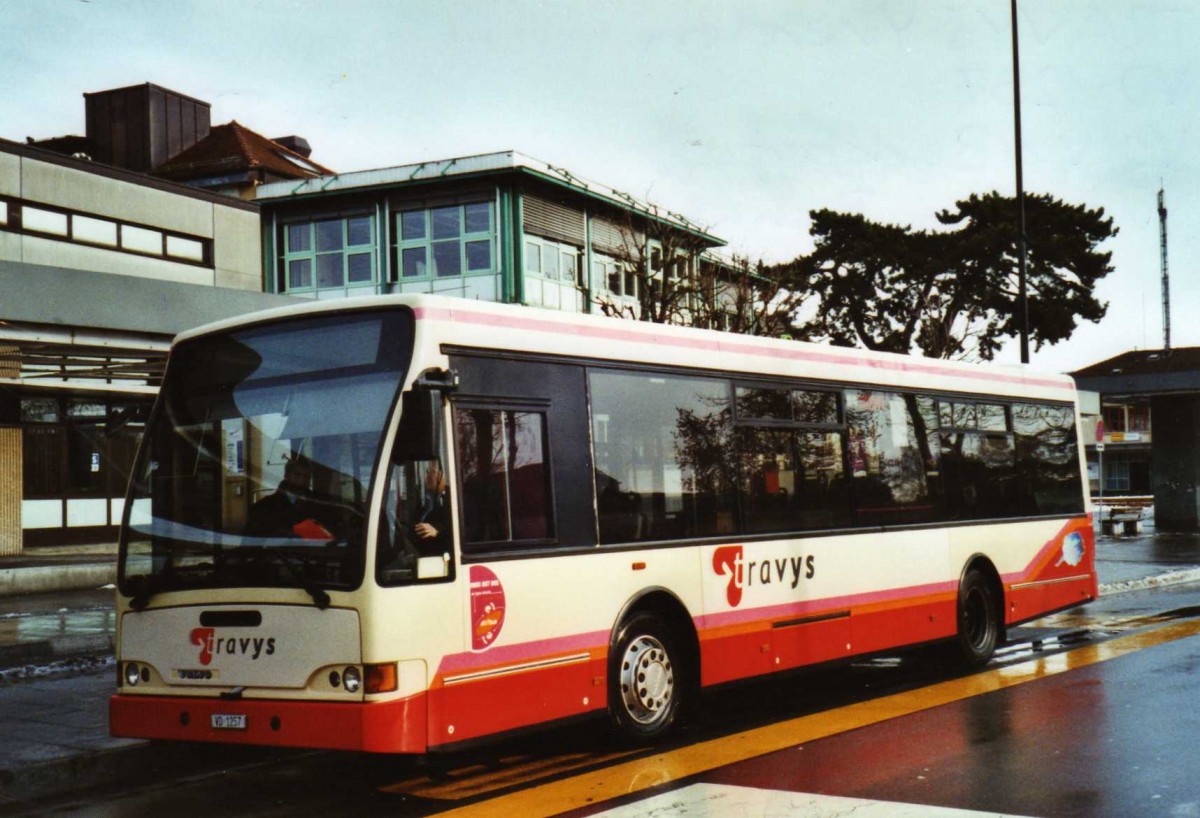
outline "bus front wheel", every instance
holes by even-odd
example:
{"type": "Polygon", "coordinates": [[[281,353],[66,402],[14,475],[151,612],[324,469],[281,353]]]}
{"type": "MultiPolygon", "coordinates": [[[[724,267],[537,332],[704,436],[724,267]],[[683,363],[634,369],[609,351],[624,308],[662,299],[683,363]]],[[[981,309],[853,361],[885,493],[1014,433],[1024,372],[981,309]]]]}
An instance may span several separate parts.
{"type": "Polygon", "coordinates": [[[609,690],[609,710],[620,736],[641,743],[653,742],[668,734],[678,725],[685,689],[684,667],[680,662],[684,653],[673,631],[657,614],[642,611],[622,623],[610,657],[609,690]]]}
{"type": "Polygon", "coordinates": [[[960,588],[958,600],[957,651],[961,664],[971,669],[979,668],[987,664],[993,656],[999,640],[1000,630],[1000,602],[993,584],[985,572],[977,568],[972,568],[964,575],[960,588]]]}

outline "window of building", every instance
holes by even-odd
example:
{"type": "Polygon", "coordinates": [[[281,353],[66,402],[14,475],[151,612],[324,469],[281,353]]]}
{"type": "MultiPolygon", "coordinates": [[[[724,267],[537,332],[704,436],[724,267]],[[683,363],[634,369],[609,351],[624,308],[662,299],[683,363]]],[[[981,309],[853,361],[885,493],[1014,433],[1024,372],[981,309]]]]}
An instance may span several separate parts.
{"type": "Polygon", "coordinates": [[[455,413],[458,464],[464,517],[463,542],[465,546],[529,542],[549,539],[554,536],[545,411],[458,407],[455,413]]]}
{"type": "Polygon", "coordinates": [[[202,266],[211,266],[211,239],[176,233],[90,214],[57,208],[43,207],[10,197],[0,199],[0,224],[5,230],[31,234],[43,238],[103,248],[146,256],[150,256],[202,266]]]}
{"type": "Polygon", "coordinates": [[[1124,406],[1105,406],[1101,408],[1104,427],[1106,433],[1122,433],[1127,431],[1126,424],[1126,412],[1124,406]]]}
{"type": "Polygon", "coordinates": [[[1105,492],[1130,491],[1130,465],[1128,461],[1117,461],[1109,461],[1104,463],[1104,488],[1105,492]]]}
{"type": "Polygon", "coordinates": [[[287,225],[284,230],[285,291],[290,292],[337,289],[372,284],[375,280],[375,259],[374,220],[368,214],[287,225]]]}
{"type": "Polygon", "coordinates": [[[586,285],[583,279],[583,250],[578,247],[527,234],[525,238],[525,272],[549,280],[573,285],[582,288],[586,285]]]}
{"type": "Polygon", "coordinates": [[[397,214],[397,257],[401,279],[440,278],[476,274],[494,273],[496,269],[495,247],[496,241],[493,202],[476,202],[467,204],[406,210],[397,214]]]}
{"type": "Polygon", "coordinates": [[[1127,415],[1128,419],[1127,428],[1128,432],[1150,432],[1150,407],[1146,405],[1137,405],[1135,406],[1129,406],[1127,415]]]}

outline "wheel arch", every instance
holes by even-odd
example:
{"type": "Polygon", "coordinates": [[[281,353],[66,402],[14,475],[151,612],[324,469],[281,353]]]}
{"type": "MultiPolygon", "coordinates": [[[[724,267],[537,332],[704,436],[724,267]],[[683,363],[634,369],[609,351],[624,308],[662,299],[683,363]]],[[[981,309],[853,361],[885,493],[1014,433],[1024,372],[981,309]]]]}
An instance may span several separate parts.
{"type": "Polygon", "coordinates": [[[618,613],[611,628],[608,646],[609,656],[613,654],[624,623],[633,616],[642,613],[655,613],[680,637],[690,673],[690,683],[698,687],[700,676],[700,655],[698,634],[693,620],[685,604],[672,591],[660,586],[644,588],[627,601],[618,613]]]}
{"type": "Polygon", "coordinates": [[[1006,627],[1007,603],[1004,583],[998,570],[990,558],[982,553],[976,553],[964,561],[959,578],[959,584],[960,594],[966,576],[971,572],[978,569],[989,581],[999,603],[997,607],[997,622],[1001,643],[1006,639],[1006,627]]]}

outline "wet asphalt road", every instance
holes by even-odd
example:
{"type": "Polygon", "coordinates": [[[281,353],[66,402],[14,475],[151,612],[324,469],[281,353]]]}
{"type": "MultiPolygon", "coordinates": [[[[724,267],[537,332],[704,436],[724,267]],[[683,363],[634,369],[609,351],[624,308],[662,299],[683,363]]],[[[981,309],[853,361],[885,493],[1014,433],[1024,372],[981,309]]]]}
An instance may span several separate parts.
{"type": "Polygon", "coordinates": [[[1120,657],[1063,670],[1070,657],[1144,633],[1193,622],[1200,607],[1200,587],[1186,586],[1116,595],[1010,635],[1024,641],[1005,650],[980,679],[1040,660],[1057,667],[1055,675],[951,702],[673,779],[676,757],[703,755],[697,748],[742,741],[749,735],[815,712],[827,723],[862,702],[904,701],[953,679],[928,651],[897,660],[883,659],[723,690],[704,698],[704,718],[672,746],[635,754],[611,745],[600,724],[586,724],[423,764],[413,760],[315,752],[264,755],[262,762],[148,782],[124,792],[95,791],[67,800],[10,810],[7,814],[134,816],[289,815],[293,814],[430,816],[463,807],[478,815],[539,814],[538,794],[552,787],[571,789],[579,773],[615,777],[629,769],[649,770],[627,786],[659,785],[623,798],[587,803],[581,789],[576,815],[595,814],[658,793],[680,791],[700,783],[810,792],[1027,815],[1058,816],[1200,816],[1200,756],[1193,747],[1200,723],[1197,690],[1200,638],[1184,636],[1129,650],[1120,657]]]}

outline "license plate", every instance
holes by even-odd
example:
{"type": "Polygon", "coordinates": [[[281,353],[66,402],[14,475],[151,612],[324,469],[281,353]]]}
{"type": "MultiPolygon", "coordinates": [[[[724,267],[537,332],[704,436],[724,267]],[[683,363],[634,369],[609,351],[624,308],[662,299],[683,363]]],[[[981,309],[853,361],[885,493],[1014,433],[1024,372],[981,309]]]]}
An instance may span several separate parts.
{"type": "Polygon", "coordinates": [[[211,725],[213,729],[240,730],[246,729],[247,725],[246,715],[242,714],[211,714],[211,725]]]}

